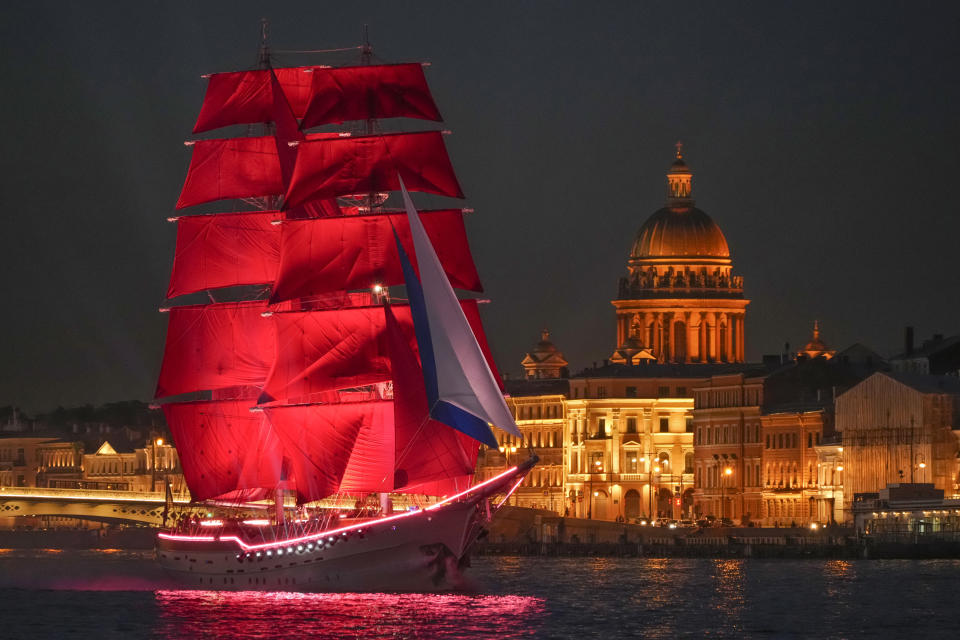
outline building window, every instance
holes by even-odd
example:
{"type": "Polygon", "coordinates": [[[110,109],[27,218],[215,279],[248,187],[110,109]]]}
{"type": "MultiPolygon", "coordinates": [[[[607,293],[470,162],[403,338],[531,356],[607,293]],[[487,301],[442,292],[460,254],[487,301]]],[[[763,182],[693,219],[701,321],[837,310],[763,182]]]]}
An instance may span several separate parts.
{"type": "Polygon", "coordinates": [[[606,391],[605,386],[601,385],[597,387],[597,398],[606,398],[606,391]]]}
{"type": "Polygon", "coordinates": [[[689,452],[684,455],[684,469],[683,473],[687,473],[688,474],[693,472],[694,453],[689,452]]]}
{"type": "Polygon", "coordinates": [[[688,433],[693,433],[694,429],[693,423],[693,419],[690,415],[685,418],[685,431],[688,433]]]}
{"type": "Polygon", "coordinates": [[[681,386],[677,386],[676,393],[677,397],[684,397],[687,395],[687,391],[686,387],[681,386]]]}
{"type": "Polygon", "coordinates": [[[600,473],[604,472],[603,457],[603,452],[595,452],[590,454],[590,473],[600,473]]]}
{"type": "Polygon", "coordinates": [[[702,428],[698,427],[696,431],[695,439],[695,443],[696,445],[700,445],[704,444],[702,438],[702,428]]]}
{"type": "Polygon", "coordinates": [[[669,390],[669,386],[661,386],[659,387],[658,388],[658,397],[665,398],[665,397],[669,397],[670,393],[669,390]]]}
{"type": "Polygon", "coordinates": [[[605,429],[606,425],[605,422],[605,418],[599,418],[597,422],[597,428],[596,437],[603,437],[605,434],[605,429]]]}
{"type": "Polygon", "coordinates": [[[626,433],[637,433],[637,418],[633,417],[628,417],[626,423],[626,433]]]}
{"type": "Polygon", "coordinates": [[[625,455],[625,465],[624,465],[626,473],[638,473],[638,459],[636,451],[627,451],[625,455]]]}
{"type": "Polygon", "coordinates": [[[626,389],[626,397],[629,398],[636,398],[637,396],[637,387],[633,386],[627,386],[626,389]]]}
{"type": "Polygon", "coordinates": [[[765,448],[770,450],[771,446],[771,438],[770,434],[766,434],[766,443],[765,448]]]}
{"type": "Polygon", "coordinates": [[[661,417],[659,420],[659,432],[664,433],[669,432],[669,417],[661,417]]]}

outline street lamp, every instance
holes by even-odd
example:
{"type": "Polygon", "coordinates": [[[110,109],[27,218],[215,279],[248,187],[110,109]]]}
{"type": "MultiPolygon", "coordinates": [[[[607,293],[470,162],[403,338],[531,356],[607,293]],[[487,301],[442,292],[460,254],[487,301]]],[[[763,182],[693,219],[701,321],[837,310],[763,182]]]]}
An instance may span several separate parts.
{"type": "MultiPolygon", "coordinates": [[[[721,477],[721,506],[721,524],[724,517],[725,507],[725,492],[726,484],[729,484],[729,480],[725,483],[721,477]]],[[[726,466],[723,471],[724,476],[730,479],[733,473],[733,468],[729,466],[726,466]]]]}
{"type": "Polygon", "coordinates": [[[651,466],[648,475],[648,487],[649,495],[650,513],[651,523],[656,521],[656,516],[654,512],[653,502],[654,486],[652,479],[654,473],[660,474],[661,466],[654,466],[651,459],[651,466]]]}
{"type": "Polygon", "coordinates": [[[151,492],[156,492],[156,485],[157,453],[157,447],[163,445],[163,438],[158,438],[153,441],[153,456],[152,473],[151,492]]]}
{"type": "Polygon", "coordinates": [[[602,473],[602,461],[598,459],[594,461],[594,468],[591,468],[589,482],[590,480],[590,494],[588,512],[588,519],[592,519],[592,510],[593,498],[599,496],[599,492],[593,490],[593,473],[602,473]]]}
{"type": "MultiPolygon", "coordinates": [[[[505,445],[499,447],[499,451],[504,454],[505,470],[509,467],[509,457],[511,453],[516,453],[517,449],[516,445],[509,446],[505,445]]],[[[514,506],[517,506],[517,501],[516,496],[514,493],[514,506]]]]}
{"type": "Polygon", "coordinates": [[[922,482],[924,479],[924,471],[926,467],[926,464],[923,458],[923,454],[916,454],[915,460],[914,460],[916,468],[920,470],[920,481],[922,482]],[[920,459],[918,463],[916,459],[920,459]]]}

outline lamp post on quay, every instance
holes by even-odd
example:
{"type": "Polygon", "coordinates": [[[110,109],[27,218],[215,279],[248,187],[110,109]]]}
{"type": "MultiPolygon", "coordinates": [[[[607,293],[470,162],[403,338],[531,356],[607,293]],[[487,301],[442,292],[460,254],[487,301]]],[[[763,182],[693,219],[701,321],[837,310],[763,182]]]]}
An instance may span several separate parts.
{"type": "Polygon", "coordinates": [[[590,471],[589,486],[590,496],[589,496],[588,519],[592,519],[592,512],[593,498],[598,496],[599,492],[594,492],[593,485],[594,473],[602,473],[602,460],[595,460],[593,467],[590,471]]]}
{"type": "MultiPolygon", "coordinates": [[[[728,466],[723,469],[723,475],[721,478],[721,524],[724,517],[725,509],[726,485],[729,484],[729,480],[725,483],[723,479],[724,477],[732,479],[733,467],[728,466]]],[[[732,519],[732,512],[731,514],[731,521],[732,519]]]]}
{"type": "Polygon", "coordinates": [[[152,469],[151,492],[156,492],[157,462],[158,461],[157,450],[158,446],[162,447],[163,443],[163,438],[158,438],[153,441],[153,456],[152,469]]]}
{"type": "MultiPolygon", "coordinates": [[[[499,451],[504,454],[504,466],[505,470],[509,468],[509,457],[511,453],[516,453],[518,447],[505,445],[499,447],[499,451]]],[[[514,494],[514,507],[517,504],[516,500],[515,491],[514,494]]]]}
{"type": "Polygon", "coordinates": [[[651,465],[648,474],[648,489],[651,521],[655,523],[657,515],[655,515],[653,498],[654,492],[653,475],[661,473],[661,467],[653,464],[651,458],[651,465]]]}

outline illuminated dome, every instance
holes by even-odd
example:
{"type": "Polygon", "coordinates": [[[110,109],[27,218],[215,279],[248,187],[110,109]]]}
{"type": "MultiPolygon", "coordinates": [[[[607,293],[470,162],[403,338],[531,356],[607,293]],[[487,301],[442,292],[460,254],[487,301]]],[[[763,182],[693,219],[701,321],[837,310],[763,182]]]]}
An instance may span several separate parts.
{"type": "Polygon", "coordinates": [[[644,261],[649,258],[658,261],[668,258],[695,259],[713,261],[718,259],[723,263],[729,263],[730,254],[726,240],[721,230],[707,214],[694,206],[692,195],[692,172],[682,157],[682,146],[678,143],[677,155],[668,172],[668,199],[667,206],[657,211],[643,224],[638,232],[630,254],[631,262],[644,261]]]}
{"type": "Polygon", "coordinates": [[[644,223],[638,232],[630,254],[631,259],[656,258],[722,258],[729,259],[730,255],[726,240],[721,230],[705,212],[692,206],[670,206],[657,211],[644,223]]]}
{"type": "Polygon", "coordinates": [[[636,234],[627,264],[627,275],[619,280],[617,298],[612,301],[617,313],[617,347],[608,360],[616,364],[636,365],[649,361],[661,363],[744,363],[744,316],[749,300],[744,298],[743,278],[735,274],[727,241],[719,226],[704,212],[696,207],[692,195],[692,171],[683,158],[682,145],[678,143],[676,156],[667,173],[668,190],[666,205],[648,217],[636,234]]]}

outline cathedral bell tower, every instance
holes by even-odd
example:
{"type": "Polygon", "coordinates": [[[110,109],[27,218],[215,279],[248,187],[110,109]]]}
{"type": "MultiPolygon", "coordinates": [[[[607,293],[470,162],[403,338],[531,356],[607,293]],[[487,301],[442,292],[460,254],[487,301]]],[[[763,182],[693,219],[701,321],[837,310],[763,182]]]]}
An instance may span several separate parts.
{"type": "Polygon", "coordinates": [[[652,214],[638,230],[628,261],[628,275],[620,279],[618,297],[613,302],[617,316],[616,349],[610,359],[620,364],[744,362],[744,316],[749,300],[744,298],[742,277],[733,275],[731,258],[724,234],[707,214],[694,206],[692,195],[692,172],[683,159],[682,145],[678,142],[676,156],[667,174],[668,189],[666,206],[652,214]]]}

